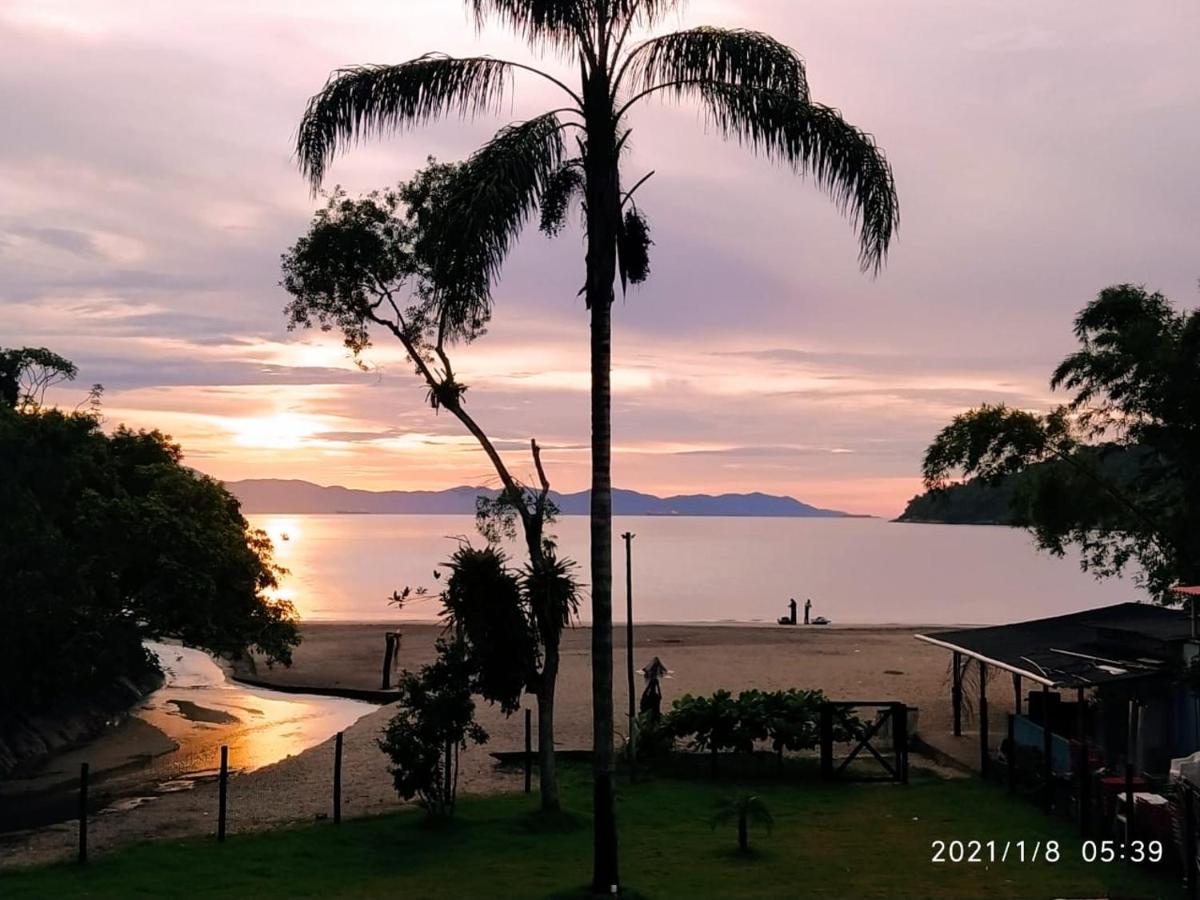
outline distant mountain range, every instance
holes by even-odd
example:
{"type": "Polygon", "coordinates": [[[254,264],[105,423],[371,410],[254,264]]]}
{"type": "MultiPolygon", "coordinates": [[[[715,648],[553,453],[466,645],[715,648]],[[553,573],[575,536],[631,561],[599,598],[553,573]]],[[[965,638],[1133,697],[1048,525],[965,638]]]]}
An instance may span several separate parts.
{"type": "MultiPolygon", "coordinates": [[[[319,485],[300,480],[252,479],[225,483],[228,489],[238,497],[245,513],[333,513],[356,514],[474,514],[478,495],[496,496],[497,490],[481,487],[462,486],[440,491],[393,491],[377,492],[319,485]]],[[[682,495],[663,498],[630,490],[613,489],[614,514],[621,515],[779,517],[854,517],[848,513],[814,507],[789,497],[762,494],[682,495]]],[[[563,515],[588,515],[590,491],[563,494],[552,491],[550,496],[563,515]]]]}

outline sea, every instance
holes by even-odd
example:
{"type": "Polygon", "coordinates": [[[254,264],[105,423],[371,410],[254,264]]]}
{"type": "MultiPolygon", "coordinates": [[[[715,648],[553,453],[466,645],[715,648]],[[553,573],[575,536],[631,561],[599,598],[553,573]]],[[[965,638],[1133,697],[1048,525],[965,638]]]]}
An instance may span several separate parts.
{"type": "MultiPolygon", "coordinates": [[[[771,623],[786,613],[789,600],[812,600],[812,613],[838,625],[900,624],[905,625],[1001,624],[1145,598],[1132,579],[1098,581],[1080,570],[1077,556],[1058,558],[1037,550],[1027,531],[997,526],[914,524],[868,518],[647,517],[617,517],[614,522],[614,621],[626,621],[625,532],[632,533],[630,565],[634,622],[648,623],[771,623]]],[[[470,516],[291,514],[249,516],[251,524],[268,532],[275,544],[277,561],[289,570],[277,593],[293,602],[302,620],[316,622],[376,622],[437,619],[440,580],[435,574],[461,541],[484,545],[470,516]],[[407,586],[413,598],[399,609],[389,599],[407,586]]],[[[578,562],[576,573],[586,590],[579,620],[590,621],[588,518],[570,515],[553,523],[560,554],[578,562]]],[[[522,562],[519,546],[507,548],[515,563],[522,562]]]]}

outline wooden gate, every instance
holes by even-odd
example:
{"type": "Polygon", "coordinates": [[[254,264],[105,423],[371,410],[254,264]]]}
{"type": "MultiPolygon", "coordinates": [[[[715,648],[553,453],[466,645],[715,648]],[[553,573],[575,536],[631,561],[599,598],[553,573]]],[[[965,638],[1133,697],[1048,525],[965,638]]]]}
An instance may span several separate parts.
{"type": "Polygon", "coordinates": [[[885,781],[908,784],[908,712],[906,704],[895,701],[828,701],[821,706],[820,721],[821,775],[826,780],[865,781],[885,781]],[[849,766],[864,751],[875,758],[885,774],[871,775],[850,772],[849,766]],[[871,742],[880,740],[880,734],[889,724],[892,738],[891,746],[883,751],[871,742]],[[878,711],[875,721],[867,724],[853,714],[853,710],[872,709],[878,711]],[[848,744],[850,748],[846,756],[839,761],[834,758],[834,743],[848,744]]]}

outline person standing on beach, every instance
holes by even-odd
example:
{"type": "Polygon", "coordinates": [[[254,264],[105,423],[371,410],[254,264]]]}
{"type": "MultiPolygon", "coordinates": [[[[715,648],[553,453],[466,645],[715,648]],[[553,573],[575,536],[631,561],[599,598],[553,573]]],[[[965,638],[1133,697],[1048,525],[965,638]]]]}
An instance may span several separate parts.
{"type": "MultiPolygon", "coordinates": [[[[804,607],[804,625],[810,625],[810,615],[812,604],[811,598],[807,598],[804,607]]],[[[794,612],[793,614],[793,621],[794,619],[794,612]]]]}
{"type": "Polygon", "coordinates": [[[794,598],[789,599],[789,624],[794,625],[797,623],[797,604],[794,598]]]}

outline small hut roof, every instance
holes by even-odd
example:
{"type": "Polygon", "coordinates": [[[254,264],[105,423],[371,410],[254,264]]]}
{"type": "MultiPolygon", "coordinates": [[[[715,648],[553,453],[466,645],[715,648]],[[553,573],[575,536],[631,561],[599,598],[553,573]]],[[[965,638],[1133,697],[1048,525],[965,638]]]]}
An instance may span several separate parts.
{"type": "Polygon", "coordinates": [[[1052,687],[1087,687],[1160,673],[1170,661],[1170,643],[1189,638],[1191,631],[1190,617],[1184,612],[1148,604],[1130,602],[1071,614],[999,626],[954,630],[917,635],[918,639],[954,651],[1052,687]]]}

